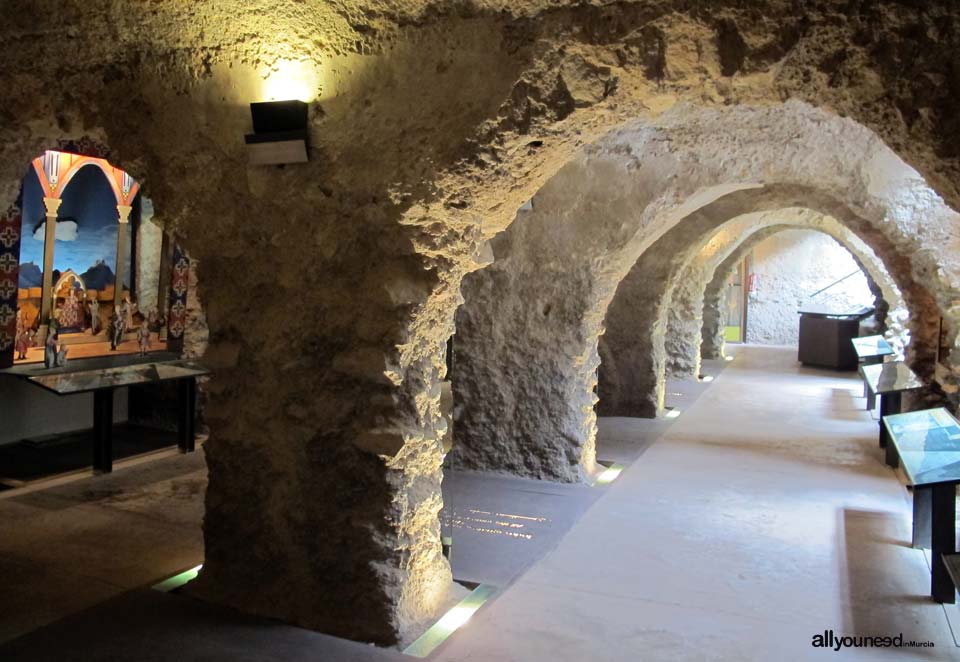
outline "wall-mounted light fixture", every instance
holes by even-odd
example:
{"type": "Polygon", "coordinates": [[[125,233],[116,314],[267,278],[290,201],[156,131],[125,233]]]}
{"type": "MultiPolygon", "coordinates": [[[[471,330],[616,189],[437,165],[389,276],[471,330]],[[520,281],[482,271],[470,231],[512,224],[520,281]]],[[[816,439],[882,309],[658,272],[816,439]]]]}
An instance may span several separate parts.
{"type": "Polygon", "coordinates": [[[250,104],[254,132],[245,136],[245,140],[250,163],[256,165],[299,163],[308,162],[308,133],[307,128],[308,104],[299,100],[284,100],[282,101],[256,102],[250,104]]]}

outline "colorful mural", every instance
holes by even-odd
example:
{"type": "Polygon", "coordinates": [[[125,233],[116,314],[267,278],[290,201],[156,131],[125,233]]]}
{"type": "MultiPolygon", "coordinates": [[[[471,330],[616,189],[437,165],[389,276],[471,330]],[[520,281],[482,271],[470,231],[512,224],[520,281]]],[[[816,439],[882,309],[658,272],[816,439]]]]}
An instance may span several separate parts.
{"type": "MultiPolygon", "coordinates": [[[[162,256],[162,237],[158,234],[148,250],[142,236],[140,186],[132,177],[106,160],[106,150],[91,140],[60,144],[61,150],[50,150],[33,160],[24,178],[17,207],[0,217],[0,367],[7,367],[15,361],[40,361],[43,336],[55,328],[66,342],[82,347],[83,356],[94,356],[111,351],[129,352],[133,343],[165,349],[170,319],[174,349],[181,347],[186,320],[186,293],[189,277],[189,259],[175,243],[166,259],[162,256]],[[134,290],[144,263],[152,269],[170,269],[169,310],[155,310],[157,292],[146,310],[139,310],[134,290]],[[54,244],[47,247],[47,211],[56,209],[56,227],[51,229],[54,244]],[[51,274],[44,274],[45,257],[52,260],[51,274]],[[122,271],[121,291],[117,292],[117,270],[122,271]],[[118,239],[122,260],[118,265],[118,239]],[[134,249],[147,251],[142,257],[134,249]]],[[[160,276],[155,274],[141,275],[154,288],[159,290],[160,276]]]]}
{"type": "MultiPolygon", "coordinates": [[[[87,288],[100,290],[113,285],[116,262],[118,218],[114,193],[99,169],[86,167],[72,178],[72,183],[62,194],[55,236],[54,259],[54,281],[69,269],[81,276],[87,288]]],[[[41,287],[42,282],[46,215],[42,188],[35,172],[30,171],[24,179],[22,200],[23,214],[19,288],[41,287]]],[[[128,233],[124,253],[124,284],[129,287],[131,270],[132,233],[128,233]]]]}

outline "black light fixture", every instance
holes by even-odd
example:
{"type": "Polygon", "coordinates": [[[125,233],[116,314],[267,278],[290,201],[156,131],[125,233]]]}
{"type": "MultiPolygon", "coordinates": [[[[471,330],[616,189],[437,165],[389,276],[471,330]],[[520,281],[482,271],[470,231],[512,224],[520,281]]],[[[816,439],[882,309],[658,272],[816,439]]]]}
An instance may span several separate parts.
{"type": "Polygon", "coordinates": [[[307,128],[308,104],[298,100],[286,100],[282,101],[258,102],[250,104],[254,133],[245,135],[245,140],[250,163],[257,165],[299,163],[308,162],[308,133],[307,128]]]}

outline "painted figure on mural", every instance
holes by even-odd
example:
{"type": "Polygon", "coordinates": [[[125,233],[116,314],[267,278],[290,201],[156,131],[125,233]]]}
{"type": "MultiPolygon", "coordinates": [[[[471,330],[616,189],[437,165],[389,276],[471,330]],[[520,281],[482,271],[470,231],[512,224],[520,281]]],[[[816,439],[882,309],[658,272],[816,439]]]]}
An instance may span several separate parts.
{"type": "Polygon", "coordinates": [[[126,328],[132,328],[134,325],[134,321],[133,317],[136,312],[136,303],[131,301],[129,295],[125,295],[120,308],[121,314],[126,328]]]}
{"type": "Polygon", "coordinates": [[[89,309],[91,320],[91,333],[95,335],[99,332],[101,323],[99,309],[99,301],[95,294],[89,304],[89,309]]]}
{"type": "Polygon", "coordinates": [[[111,350],[115,351],[122,342],[126,326],[122,312],[118,311],[114,311],[111,317],[110,328],[111,350]]]}
{"type": "Polygon", "coordinates": [[[151,346],[150,330],[147,325],[144,324],[139,327],[138,334],[138,338],[139,352],[141,356],[146,355],[151,346]]]}
{"type": "Polygon", "coordinates": [[[60,324],[65,328],[82,328],[83,312],[82,304],[76,296],[76,289],[71,285],[67,292],[64,303],[60,311],[60,324]]]}
{"type": "Polygon", "coordinates": [[[165,318],[155,306],[149,312],[147,316],[147,325],[150,331],[154,333],[160,333],[166,322],[165,318]]]}
{"type": "Polygon", "coordinates": [[[34,332],[27,327],[26,318],[26,312],[18,310],[17,319],[17,323],[15,341],[15,348],[17,355],[17,360],[25,360],[27,357],[27,352],[33,343],[34,332]]]}
{"type": "Polygon", "coordinates": [[[44,345],[44,366],[47,368],[52,368],[57,366],[57,344],[59,337],[58,329],[51,323],[44,345]]]}
{"type": "Polygon", "coordinates": [[[56,359],[55,363],[56,367],[64,367],[67,363],[67,355],[68,351],[67,347],[65,343],[61,343],[59,346],[59,349],[56,354],[56,359]]]}

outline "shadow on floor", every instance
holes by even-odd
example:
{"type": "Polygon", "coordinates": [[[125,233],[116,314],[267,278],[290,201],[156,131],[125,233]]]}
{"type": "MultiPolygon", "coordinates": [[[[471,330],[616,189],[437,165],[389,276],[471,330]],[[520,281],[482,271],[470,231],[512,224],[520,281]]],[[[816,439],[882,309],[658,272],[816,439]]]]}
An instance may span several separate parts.
{"type": "MultiPolygon", "coordinates": [[[[8,486],[74,471],[92,466],[93,430],[71,433],[17,442],[0,446],[0,490],[4,480],[8,486]]],[[[176,445],[176,433],[128,423],[114,425],[113,440],[113,453],[114,461],[176,445]]]]}
{"type": "Polygon", "coordinates": [[[87,662],[168,662],[172,660],[229,660],[233,662],[302,662],[321,660],[343,662],[411,660],[398,652],[328,636],[266,619],[246,615],[228,608],[206,603],[184,596],[165,594],[147,588],[129,592],[1,646],[0,657],[5,662],[61,662],[75,660],[87,662]]]}
{"type": "MultiPolygon", "coordinates": [[[[921,550],[913,549],[910,544],[910,533],[902,518],[886,512],[844,508],[837,512],[845,544],[839,550],[840,577],[845,580],[845,593],[837,596],[844,609],[843,634],[854,636],[896,637],[902,633],[904,641],[924,639],[916,633],[924,619],[922,610],[931,604],[929,572],[922,572],[924,565],[910,562],[923,554],[921,550]],[[921,568],[921,572],[909,572],[905,569],[921,568]],[[900,568],[900,572],[891,572],[890,568],[900,568]]],[[[916,648],[911,650],[914,659],[945,659],[943,650],[916,648]]],[[[836,626],[827,623],[824,629],[836,626]]]]}

